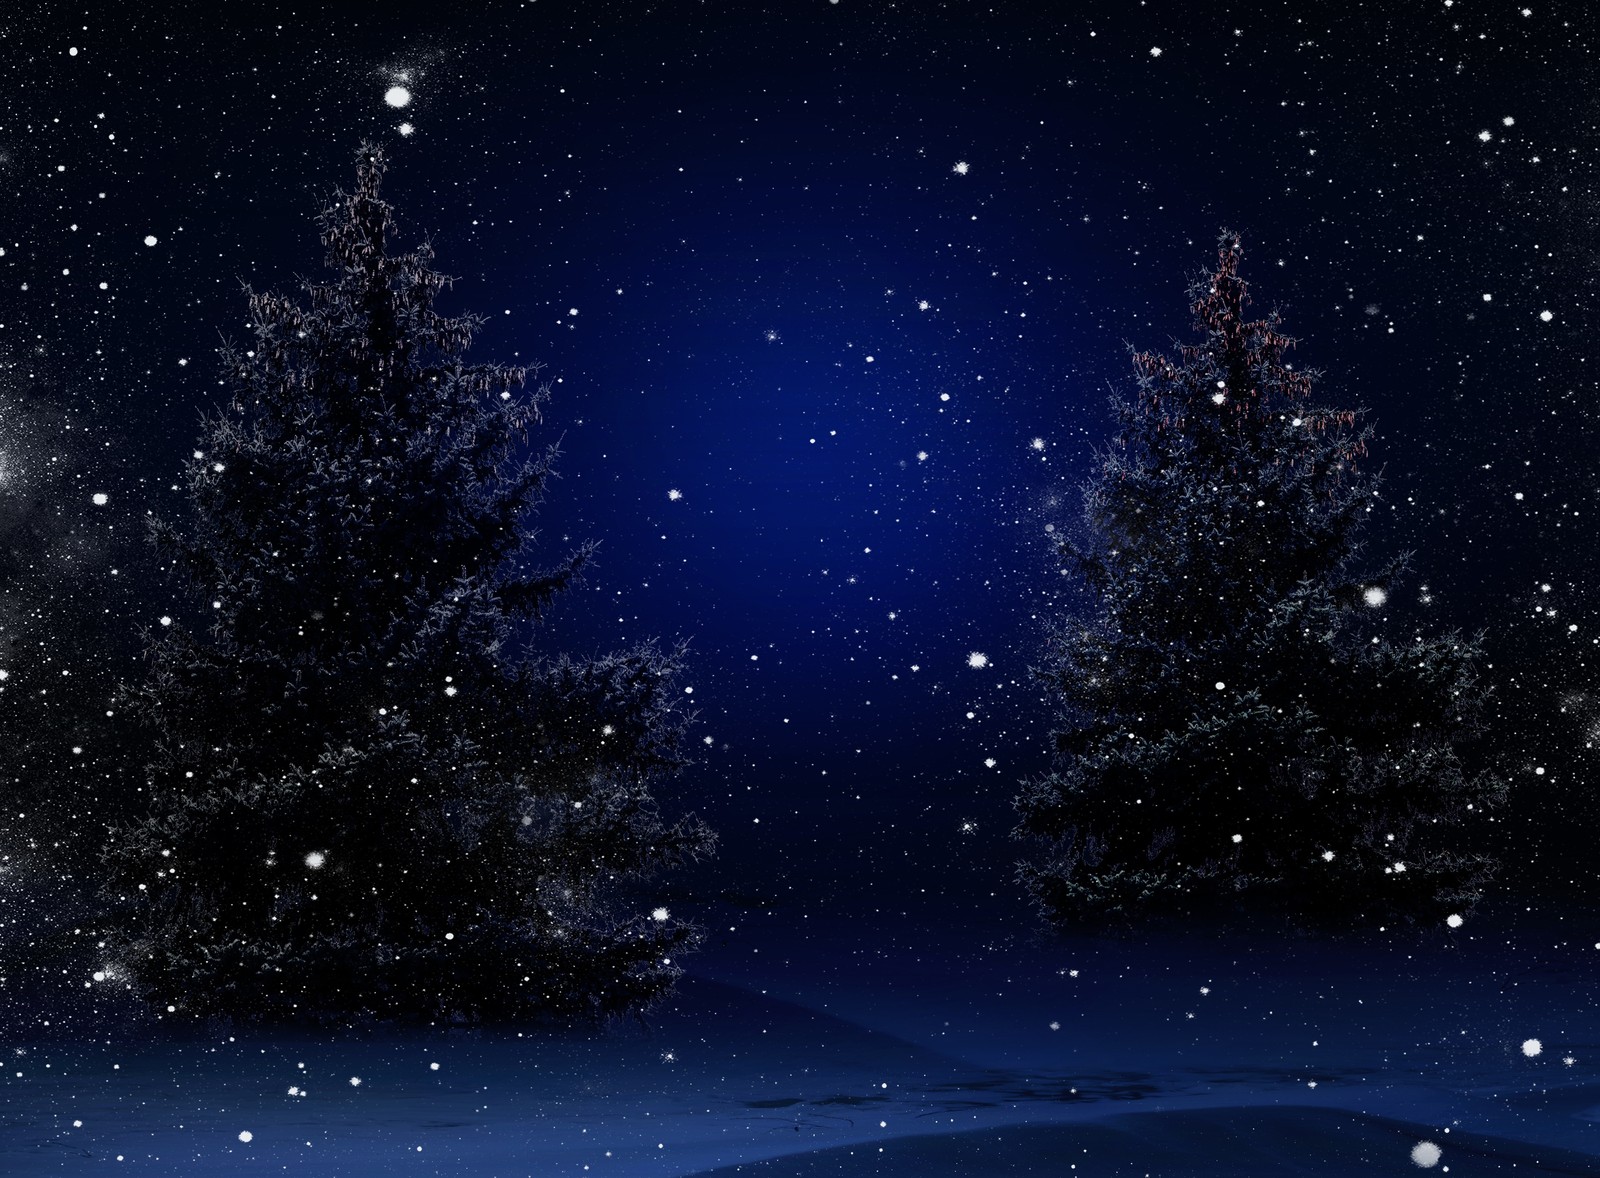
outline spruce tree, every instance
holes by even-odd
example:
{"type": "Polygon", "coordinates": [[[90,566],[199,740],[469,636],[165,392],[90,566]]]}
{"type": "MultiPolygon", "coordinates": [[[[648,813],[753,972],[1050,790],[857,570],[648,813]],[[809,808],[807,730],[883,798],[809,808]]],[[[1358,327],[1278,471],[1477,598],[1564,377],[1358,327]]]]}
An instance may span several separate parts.
{"type": "Polygon", "coordinates": [[[189,527],[155,522],[152,538],[212,621],[202,634],[166,617],[148,638],[148,677],[127,692],[126,705],[149,736],[149,816],[117,834],[108,857],[123,963],[150,1001],[186,1014],[273,1020],[599,1018],[638,1010],[669,989],[698,931],[627,889],[657,871],[709,853],[714,836],[693,817],[666,823],[650,790],[686,762],[680,650],[650,645],[582,660],[543,649],[548,608],[591,558],[592,544],[537,568],[528,521],[552,475],[554,447],[524,456],[549,388],[527,389],[528,370],[463,359],[481,318],[442,316],[433,305],[450,280],[430,268],[431,248],[390,255],[391,207],[380,198],[383,152],[363,144],[354,193],[338,193],[320,220],[330,281],[304,284],[305,300],[247,291],[253,342],[224,354],[232,403],[208,418],[188,470],[189,527]]]}
{"type": "Polygon", "coordinates": [[[1362,573],[1360,538],[1378,481],[1358,468],[1372,434],[1361,410],[1327,408],[1312,401],[1313,373],[1294,369],[1278,316],[1247,320],[1239,236],[1223,234],[1217,268],[1189,288],[1198,339],[1173,357],[1135,353],[1135,394],[1112,399],[1120,431],[1083,489],[1082,523],[1059,545],[1092,604],[1053,623],[1038,675],[1061,707],[1052,770],[1022,784],[1017,834],[1037,848],[1019,874],[1044,916],[1059,928],[1117,924],[1164,915],[1232,918],[1279,912],[1302,927],[1359,927],[1444,919],[1469,910],[1493,872],[1493,862],[1464,845],[1470,828],[1503,794],[1498,776],[1464,769],[1458,745],[1481,732],[1487,689],[1478,676],[1478,641],[1455,634],[1428,636],[1390,617],[1393,589],[1408,560],[1362,573]]]}

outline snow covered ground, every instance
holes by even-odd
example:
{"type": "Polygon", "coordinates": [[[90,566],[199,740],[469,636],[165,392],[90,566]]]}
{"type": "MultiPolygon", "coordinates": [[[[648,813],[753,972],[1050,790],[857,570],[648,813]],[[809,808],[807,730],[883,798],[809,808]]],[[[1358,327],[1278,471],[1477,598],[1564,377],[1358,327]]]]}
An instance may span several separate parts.
{"type": "Polygon", "coordinates": [[[640,1023],[590,1035],[471,1030],[314,1034],[256,1031],[173,1032],[132,1008],[102,1003],[61,1020],[11,1019],[0,1099],[0,1174],[593,1175],[1174,1175],[1600,1174],[1600,1015],[1595,1002],[1600,930],[1587,920],[1506,916],[1451,932],[1346,943],[1192,936],[1036,944],[1022,920],[1010,929],[880,911],[869,917],[774,908],[718,911],[679,995],[640,1023]]]}

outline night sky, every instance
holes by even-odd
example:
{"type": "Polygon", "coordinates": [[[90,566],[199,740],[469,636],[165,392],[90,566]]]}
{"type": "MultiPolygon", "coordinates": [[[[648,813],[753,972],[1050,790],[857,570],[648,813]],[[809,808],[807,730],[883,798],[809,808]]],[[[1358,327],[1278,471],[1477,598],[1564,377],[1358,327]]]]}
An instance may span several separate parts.
{"type": "Polygon", "coordinates": [[[1128,348],[1165,349],[1190,336],[1185,285],[1213,263],[1220,230],[1241,231],[1257,311],[1279,307],[1325,403],[1370,409],[1384,498],[1367,536],[1373,564],[1400,548],[1416,553],[1387,625],[1485,632],[1501,704],[1486,754],[1505,758],[1520,793],[1507,820],[1515,859],[1562,881],[1594,701],[1596,485],[1593,353],[1600,240],[1594,14],[1578,2],[971,4],[878,2],[406,4],[147,3],[86,7],[13,0],[0,15],[0,394],[0,491],[30,504],[60,599],[94,605],[101,626],[30,635],[63,667],[135,664],[136,632],[162,614],[196,614],[141,543],[143,515],[183,516],[178,474],[220,389],[219,341],[246,338],[243,284],[285,291],[322,268],[313,217],[353,173],[362,140],[384,145],[403,249],[427,238],[456,284],[443,306],[487,316],[473,358],[543,364],[554,391],[545,434],[565,452],[539,527],[550,552],[599,538],[599,566],[546,632],[551,647],[589,653],[656,636],[688,639],[700,761],[660,794],[668,813],[695,809],[721,832],[721,856],[682,883],[689,892],[847,903],[923,893],[945,907],[1021,906],[1008,830],[1018,780],[1045,767],[1051,712],[1030,677],[1046,617],[1075,603],[1045,530],[1075,517],[1079,483],[1110,436],[1109,389],[1131,385],[1128,348]]]}

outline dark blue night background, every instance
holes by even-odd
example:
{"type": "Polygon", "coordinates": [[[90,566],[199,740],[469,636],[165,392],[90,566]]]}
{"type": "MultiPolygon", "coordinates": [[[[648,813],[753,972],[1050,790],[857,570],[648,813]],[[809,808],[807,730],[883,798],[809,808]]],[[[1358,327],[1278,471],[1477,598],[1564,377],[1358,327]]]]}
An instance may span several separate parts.
{"type": "MultiPolygon", "coordinates": [[[[1594,908],[1592,745],[1600,731],[1595,294],[1600,240],[1594,11],[1575,2],[979,4],[808,0],[767,3],[198,4],[60,5],[14,0],[0,16],[0,384],[48,394],[79,427],[73,481],[48,484],[56,538],[77,554],[60,592],[104,603],[105,630],[49,636],[53,659],[136,668],[137,628],[191,609],[141,544],[144,515],[182,516],[178,472],[219,389],[219,342],[246,336],[243,284],[286,291],[322,267],[313,218],[335,188],[351,185],[357,144],[382,143],[403,249],[427,238],[456,284],[443,305],[486,315],[472,358],[542,364],[554,391],[542,441],[561,440],[560,474],[538,519],[548,552],[600,539],[597,567],[546,631],[552,646],[594,652],[653,636],[688,639],[698,763],[658,793],[667,813],[695,810],[719,831],[718,858],[661,882],[675,908],[720,928],[732,912],[845,929],[810,965],[884,953],[901,928],[1002,925],[1020,946],[1035,926],[1013,872],[1016,783],[1047,765],[1053,712],[1032,677],[1047,618],[1086,605],[1061,573],[1049,532],[1077,517],[1080,485],[1112,431],[1108,392],[1131,385],[1130,348],[1172,351],[1191,335],[1185,285],[1214,262],[1219,231],[1239,230],[1256,310],[1278,306],[1325,403],[1369,409],[1383,496],[1366,535],[1372,563],[1411,549],[1414,571],[1393,597],[1390,628],[1483,631],[1497,695],[1489,736],[1475,754],[1507,765],[1514,792],[1497,837],[1507,868],[1486,912],[1551,928],[1594,908]]],[[[0,420],[0,447],[22,471],[48,441],[0,420]]],[[[1561,985],[1593,994],[1588,957],[1561,985]]]]}

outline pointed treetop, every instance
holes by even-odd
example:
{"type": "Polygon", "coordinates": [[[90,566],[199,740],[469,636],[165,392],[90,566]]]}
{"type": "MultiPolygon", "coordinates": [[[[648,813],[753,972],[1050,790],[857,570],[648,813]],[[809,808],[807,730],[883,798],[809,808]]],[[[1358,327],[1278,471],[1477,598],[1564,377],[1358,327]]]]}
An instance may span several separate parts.
{"type": "Polygon", "coordinates": [[[382,146],[372,141],[363,141],[357,149],[358,179],[358,194],[375,197],[387,167],[386,157],[382,146]]]}
{"type": "Polygon", "coordinates": [[[386,169],[386,159],[382,147],[367,140],[357,149],[357,185],[354,193],[337,192],[331,206],[320,215],[321,239],[326,251],[326,262],[332,269],[375,271],[383,255],[387,233],[392,224],[392,209],[380,196],[381,181],[386,169]]]}
{"type": "Polygon", "coordinates": [[[1209,330],[1224,330],[1223,323],[1228,320],[1238,325],[1243,322],[1243,308],[1249,301],[1247,284],[1238,277],[1238,268],[1242,255],[1242,239],[1239,233],[1224,228],[1219,237],[1217,270],[1205,282],[1196,284],[1193,309],[1201,326],[1209,330]]]}

